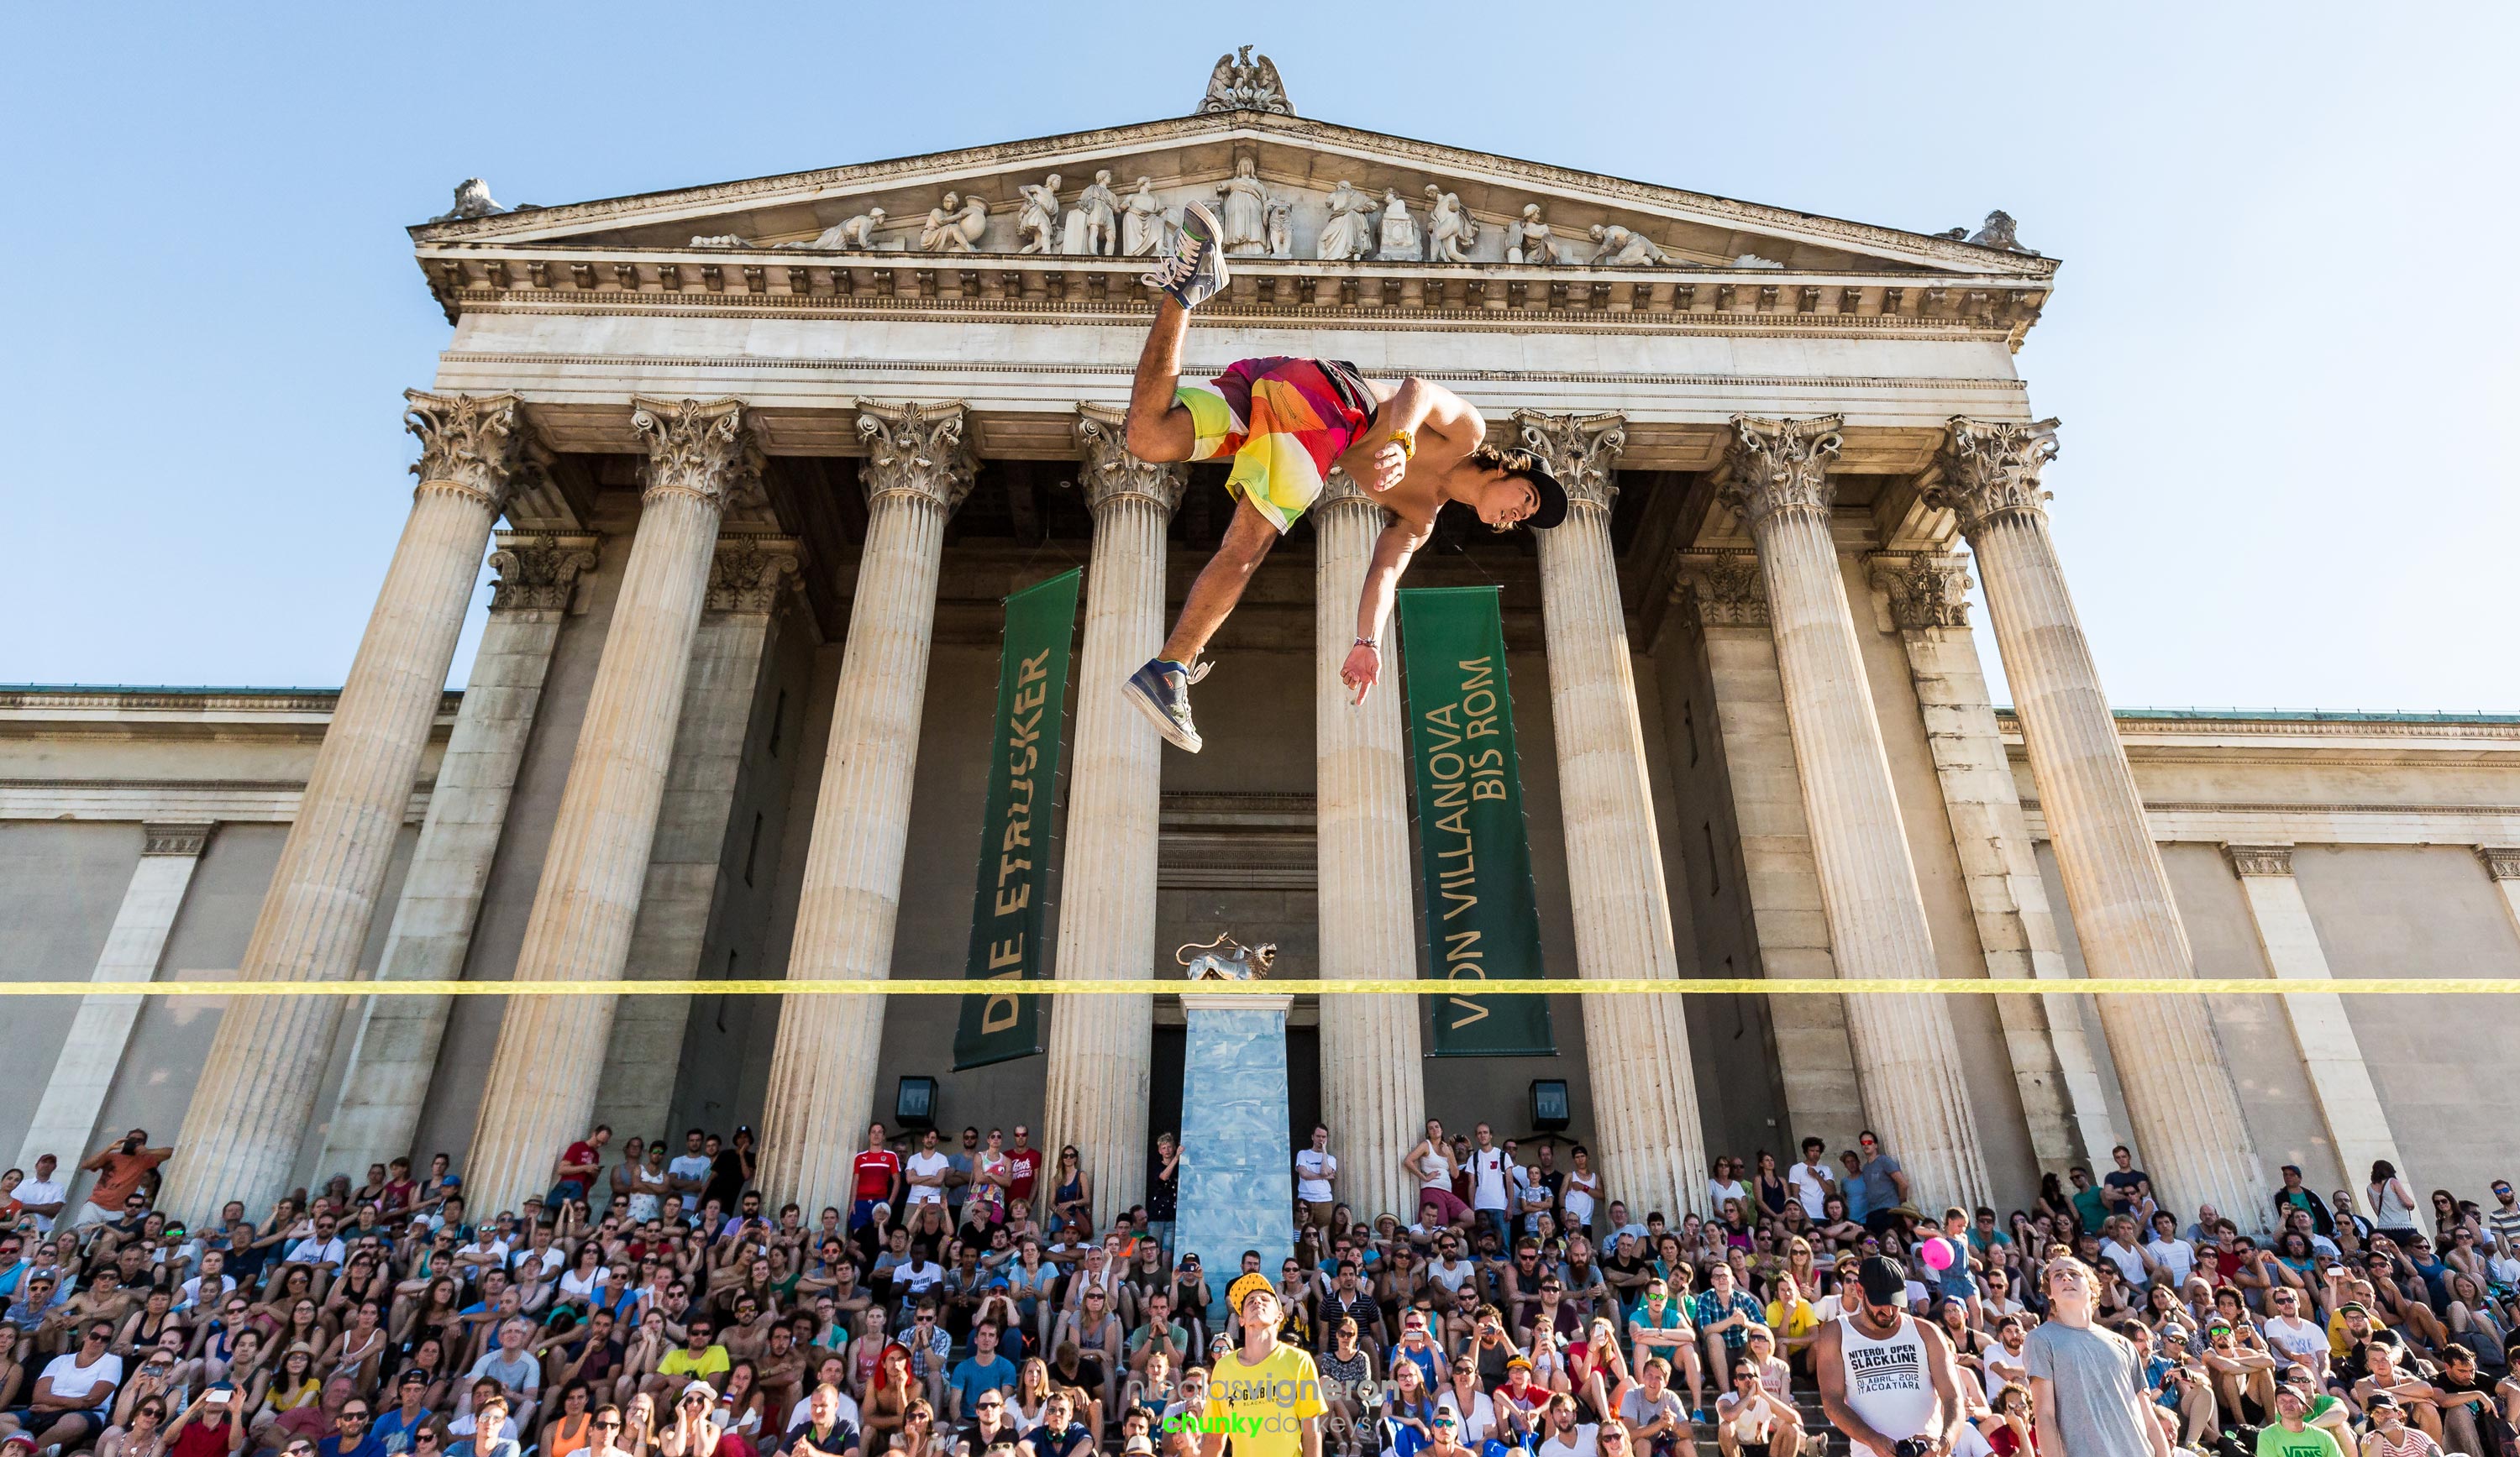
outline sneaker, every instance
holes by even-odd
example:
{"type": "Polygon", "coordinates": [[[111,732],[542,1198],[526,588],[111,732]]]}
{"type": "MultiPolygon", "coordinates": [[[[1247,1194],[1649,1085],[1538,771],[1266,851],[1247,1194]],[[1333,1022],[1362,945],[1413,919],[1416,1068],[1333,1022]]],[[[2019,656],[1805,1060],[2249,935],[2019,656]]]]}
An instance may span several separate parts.
{"type": "Polygon", "coordinates": [[[1152,722],[1165,740],[1195,755],[1204,744],[1193,724],[1187,688],[1204,679],[1211,665],[1203,663],[1192,670],[1158,658],[1150,660],[1133,675],[1124,687],[1131,702],[1152,722]]]}
{"type": "Polygon", "coordinates": [[[1187,311],[1194,308],[1227,287],[1228,273],[1221,242],[1222,229],[1214,215],[1204,204],[1193,200],[1186,205],[1179,252],[1154,271],[1142,276],[1143,285],[1171,294],[1187,311]]]}

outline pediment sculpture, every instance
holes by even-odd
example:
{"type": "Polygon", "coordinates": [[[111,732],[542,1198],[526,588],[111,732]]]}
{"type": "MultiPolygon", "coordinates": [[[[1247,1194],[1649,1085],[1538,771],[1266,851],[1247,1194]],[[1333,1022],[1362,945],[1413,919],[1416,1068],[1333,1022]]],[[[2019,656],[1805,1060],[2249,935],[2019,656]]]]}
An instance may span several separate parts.
{"type": "Polygon", "coordinates": [[[1273,62],[1264,55],[1255,59],[1248,44],[1218,59],[1196,112],[1203,113],[1249,110],[1290,116],[1297,114],[1286,96],[1282,80],[1273,62]]]}

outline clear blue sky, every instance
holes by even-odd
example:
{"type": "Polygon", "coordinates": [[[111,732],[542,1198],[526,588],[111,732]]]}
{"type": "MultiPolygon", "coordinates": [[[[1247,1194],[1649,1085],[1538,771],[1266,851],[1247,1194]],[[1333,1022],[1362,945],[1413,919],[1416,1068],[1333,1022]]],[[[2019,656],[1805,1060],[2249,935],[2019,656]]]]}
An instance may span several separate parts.
{"type": "Polygon", "coordinates": [[[788,9],[621,3],[595,8],[17,6],[0,119],[11,139],[0,365],[15,414],[0,455],[1,681],[335,684],[344,673],[409,499],[398,392],[428,381],[447,333],[400,229],[442,209],[457,179],[484,174],[502,201],[565,202],[1133,121],[1187,111],[1218,52],[1249,40],[1276,59],[1306,115],[1903,228],[1936,230],[2010,209],[2026,243],[2065,260],[2060,291],[2020,358],[2038,409],[2064,417],[2064,454],[2048,475],[2069,572],[2118,703],[2520,709],[2511,638],[2520,289],[2512,285],[2515,12],[2509,7],[2137,7],[1908,6],[829,6],[788,9]]]}

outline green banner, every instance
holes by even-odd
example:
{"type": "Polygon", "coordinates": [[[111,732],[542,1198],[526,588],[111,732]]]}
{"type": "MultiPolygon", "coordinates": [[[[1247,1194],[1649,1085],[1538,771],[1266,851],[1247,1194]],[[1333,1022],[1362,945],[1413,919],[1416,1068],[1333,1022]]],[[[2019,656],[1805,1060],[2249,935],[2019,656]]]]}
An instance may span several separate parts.
{"type": "MultiPolygon", "coordinates": [[[[1426,913],[1429,976],[1463,984],[1494,978],[1535,978],[1545,976],[1503,640],[1499,593],[1495,588],[1406,589],[1398,594],[1426,913]]],[[[1433,1056],[1547,1056],[1555,1054],[1547,999],[1539,996],[1482,996],[1464,984],[1433,1002],[1433,1056]]]]}
{"type": "MultiPolygon", "coordinates": [[[[1009,596],[990,771],[966,977],[970,980],[1016,981],[1043,976],[1044,927],[1055,798],[1060,771],[1064,706],[1081,572],[1074,569],[1009,596]]],[[[955,1065],[958,1071],[1041,1053],[1039,998],[997,989],[964,996],[955,1042],[955,1065]]]]}

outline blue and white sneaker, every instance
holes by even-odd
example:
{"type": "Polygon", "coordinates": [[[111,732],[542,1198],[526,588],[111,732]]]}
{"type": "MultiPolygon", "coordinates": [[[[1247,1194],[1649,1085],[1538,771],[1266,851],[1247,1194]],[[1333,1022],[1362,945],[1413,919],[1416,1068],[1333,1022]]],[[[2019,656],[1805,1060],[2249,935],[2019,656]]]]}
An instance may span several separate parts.
{"type": "Polygon", "coordinates": [[[1204,744],[1193,724],[1187,688],[1206,678],[1212,663],[1201,663],[1195,669],[1158,658],[1149,660],[1128,680],[1124,689],[1130,702],[1148,718],[1165,739],[1188,752],[1198,753],[1204,744]]]}
{"type": "Polygon", "coordinates": [[[1142,276],[1144,286],[1170,293],[1186,310],[1192,310],[1226,287],[1229,274],[1221,242],[1222,228],[1213,213],[1202,203],[1193,200],[1185,205],[1180,249],[1154,271],[1142,276]]]}

